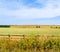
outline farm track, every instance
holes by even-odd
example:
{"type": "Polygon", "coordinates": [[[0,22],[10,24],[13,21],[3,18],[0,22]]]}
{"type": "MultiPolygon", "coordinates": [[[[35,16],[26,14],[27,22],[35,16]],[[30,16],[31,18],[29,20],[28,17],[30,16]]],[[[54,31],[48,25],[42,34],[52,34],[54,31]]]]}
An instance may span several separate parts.
{"type": "MultiPolygon", "coordinates": [[[[31,38],[31,37],[23,35],[10,35],[12,36],[8,35],[0,35],[0,39],[7,39],[16,40],[20,40],[26,38],[31,38]]],[[[60,38],[60,36],[41,36],[37,35],[39,36],[34,36],[34,37],[44,40],[42,39],[46,39],[55,38],[55,39],[60,38]]],[[[33,37],[32,36],[32,38],[33,38],[33,37]]]]}
{"type": "Polygon", "coordinates": [[[12,36],[6,35],[2,35],[1,34],[0,39],[6,39],[17,40],[23,39],[25,37],[23,35],[21,36],[22,35],[18,36],[14,35],[12,36]]]}

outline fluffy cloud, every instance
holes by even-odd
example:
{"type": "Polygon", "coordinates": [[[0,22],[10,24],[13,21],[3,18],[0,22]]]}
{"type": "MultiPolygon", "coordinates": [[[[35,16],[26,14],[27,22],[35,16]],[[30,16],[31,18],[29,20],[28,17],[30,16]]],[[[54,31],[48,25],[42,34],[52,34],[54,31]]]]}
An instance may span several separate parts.
{"type": "MultiPolygon", "coordinates": [[[[31,3],[27,2],[27,0],[26,0],[26,2],[25,1],[23,2],[23,1],[18,1],[18,0],[16,0],[15,3],[14,0],[10,2],[5,3],[5,2],[0,2],[0,5],[1,7],[0,7],[0,15],[6,15],[6,16],[15,16],[16,18],[23,18],[24,19],[25,18],[26,19],[26,18],[52,18],[52,17],[60,16],[60,0],[35,0],[34,2],[30,2],[31,3]],[[43,7],[38,8],[39,6],[43,6],[43,7]],[[25,4],[24,3],[25,2],[25,4]],[[37,4],[39,4],[37,5],[37,4]],[[27,3],[28,3],[28,4],[27,3]],[[26,5],[25,5],[26,4],[26,5]],[[36,6],[35,5],[36,5],[36,6]]],[[[33,1],[33,0],[32,0],[33,1]]]]}

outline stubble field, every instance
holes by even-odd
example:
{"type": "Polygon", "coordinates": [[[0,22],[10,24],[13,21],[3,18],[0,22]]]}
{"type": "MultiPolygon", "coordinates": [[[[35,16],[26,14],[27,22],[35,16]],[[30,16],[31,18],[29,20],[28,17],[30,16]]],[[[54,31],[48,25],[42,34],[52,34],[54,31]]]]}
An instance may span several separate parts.
{"type": "Polygon", "coordinates": [[[0,35],[9,35],[7,34],[14,35],[45,35],[43,36],[47,35],[50,36],[48,35],[60,36],[60,29],[59,28],[55,29],[57,28],[0,28],[0,35]]]}

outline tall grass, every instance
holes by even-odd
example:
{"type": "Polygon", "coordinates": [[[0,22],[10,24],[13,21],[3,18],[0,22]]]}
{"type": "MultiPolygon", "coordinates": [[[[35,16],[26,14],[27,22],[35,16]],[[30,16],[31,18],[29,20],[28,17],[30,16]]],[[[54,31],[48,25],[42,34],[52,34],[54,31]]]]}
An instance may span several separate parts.
{"type": "Polygon", "coordinates": [[[10,38],[6,39],[4,38],[0,39],[0,52],[60,52],[60,37],[54,37],[50,36],[52,37],[44,36],[45,37],[41,36],[36,36],[32,37],[24,37],[23,39],[17,40],[19,39],[15,40],[11,40],[10,38]]]}

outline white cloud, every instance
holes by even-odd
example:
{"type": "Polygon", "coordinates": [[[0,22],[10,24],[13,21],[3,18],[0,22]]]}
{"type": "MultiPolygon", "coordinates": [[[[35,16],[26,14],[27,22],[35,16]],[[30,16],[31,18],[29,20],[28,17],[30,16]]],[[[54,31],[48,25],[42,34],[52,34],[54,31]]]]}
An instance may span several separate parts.
{"type": "MultiPolygon", "coordinates": [[[[46,3],[45,3],[45,7],[41,8],[38,9],[38,8],[29,8],[26,6],[25,5],[21,5],[21,6],[24,6],[19,9],[16,10],[10,10],[5,8],[0,8],[0,15],[6,15],[7,16],[8,15],[8,16],[16,16],[17,18],[52,18],[52,17],[60,16],[60,1],[58,0],[55,1],[55,0],[48,0],[48,1],[46,1],[46,3]]],[[[44,0],[43,1],[41,1],[43,3],[44,0]]],[[[40,1],[39,2],[40,2],[40,1]]]]}

